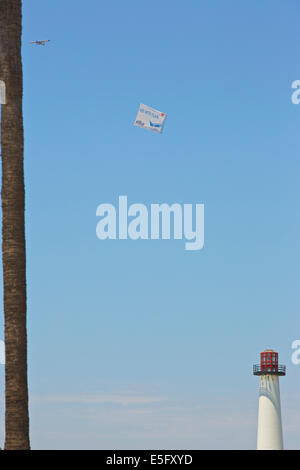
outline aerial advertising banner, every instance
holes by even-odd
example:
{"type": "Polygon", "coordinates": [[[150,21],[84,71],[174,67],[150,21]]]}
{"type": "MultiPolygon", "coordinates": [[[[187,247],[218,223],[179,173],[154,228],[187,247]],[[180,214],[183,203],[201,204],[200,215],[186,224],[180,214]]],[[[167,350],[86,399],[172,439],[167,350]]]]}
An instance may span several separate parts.
{"type": "Polygon", "coordinates": [[[140,103],[140,106],[134,124],[136,126],[152,130],[159,133],[162,133],[163,128],[166,117],[165,114],[146,105],[140,103]]]}

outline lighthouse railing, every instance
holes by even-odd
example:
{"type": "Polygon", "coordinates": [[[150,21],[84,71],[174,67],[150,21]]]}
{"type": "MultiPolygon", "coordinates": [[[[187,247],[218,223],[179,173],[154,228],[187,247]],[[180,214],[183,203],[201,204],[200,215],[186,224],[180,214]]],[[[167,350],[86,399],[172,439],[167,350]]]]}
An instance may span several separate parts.
{"type": "Polygon", "coordinates": [[[284,365],[266,365],[256,364],[254,365],[253,366],[253,374],[255,375],[272,374],[281,375],[285,375],[286,373],[286,366],[284,365]]]}

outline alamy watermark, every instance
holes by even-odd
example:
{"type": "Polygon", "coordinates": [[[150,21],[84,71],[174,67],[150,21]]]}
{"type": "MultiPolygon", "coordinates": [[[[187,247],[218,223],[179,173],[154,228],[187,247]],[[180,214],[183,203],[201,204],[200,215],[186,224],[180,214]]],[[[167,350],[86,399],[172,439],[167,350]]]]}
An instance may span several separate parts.
{"type": "Polygon", "coordinates": [[[6,104],[6,89],[5,82],[1,80],[0,81],[0,104],[6,104]]]}
{"type": "Polygon", "coordinates": [[[5,363],[5,344],[3,340],[0,340],[0,365],[4,365],[5,363]]]}
{"type": "Polygon", "coordinates": [[[292,354],[291,359],[292,363],[295,365],[299,365],[300,363],[300,340],[294,340],[292,343],[291,347],[295,350],[292,354]]]}
{"type": "Polygon", "coordinates": [[[176,203],[169,205],[165,203],[161,204],[150,204],[149,210],[145,204],[131,204],[128,208],[127,196],[119,196],[118,210],[113,204],[103,203],[98,206],[96,212],[96,216],[101,218],[96,227],[96,235],[101,240],[109,239],[114,240],[118,239],[123,240],[127,239],[136,240],[140,239],[145,240],[159,240],[157,239],[169,240],[173,237],[174,240],[187,240],[185,244],[185,249],[189,251],[201,250],[204,245],[204,204],[196,204],[193,212],[193,204],[182,204],[176,203]],[[195,223],[192,222],[195,215],[195,223]]]}
{"type": "Polygon", "coordinates": [[[300,103],[300,80],[296,80],[292,82],[291,88],[295,90],[292,94],[291,97],[291,99],[292,103],[296,105],[300,103]]]}

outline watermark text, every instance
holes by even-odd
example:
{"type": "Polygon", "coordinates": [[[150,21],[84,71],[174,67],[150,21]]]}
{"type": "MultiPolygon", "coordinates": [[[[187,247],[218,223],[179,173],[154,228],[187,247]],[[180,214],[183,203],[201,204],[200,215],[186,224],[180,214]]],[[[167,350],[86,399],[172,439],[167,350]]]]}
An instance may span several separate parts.
{"type": "Polygon", "coordinates": [[[119,196],[119,202],[117,209],[113,204],[103,203],[98,206],[96,212],[96,216],[101,218],[96,227],[96,235],[101,240],[109,239],[114,240],[118,239],[123,240],[127,239],[136,240],[140,239],[145,240],[159,240],[157,239],[169,240],[172,238],[176,240],[186,239],[185,249],[189,251],[201,250],[204,245],[204,204],[195,204],[194,209],[192,204],[182,204],[175,203],[170,205],[165,203],[161,204],[150,204],[149,210],[145,204],[132,204],[128,206],[127,196],[119,196]]]}

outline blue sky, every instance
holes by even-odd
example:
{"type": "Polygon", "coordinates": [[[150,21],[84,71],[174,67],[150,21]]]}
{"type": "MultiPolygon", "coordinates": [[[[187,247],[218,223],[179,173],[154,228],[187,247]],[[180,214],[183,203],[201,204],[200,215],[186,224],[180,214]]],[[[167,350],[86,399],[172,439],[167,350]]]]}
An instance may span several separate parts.
{"type": "Polygon", "coordinates": [[[38,1],[23,2],[23,28],[24,101],[28,291],[29,372],[32,447],[38,449],[136,448],[255,449],[258,393],[258,379],[252,376],[252,364],[258,361],[259,351],[269,347],[276,349],[288,369],[287,377],[281,379],[281,389],[285,447],[299,449],[300,418],[299,399],[300,367],[291,363],[291,341],[300,338],[299,259],[299,235],[300,107],[291,103],[291,83],[299,78],[299,5],[297,0],[249,2],[215,0],[180,2],[167,0],[157,3],[86,0],[38,1]],[[129,203],[205,203],[205,246],[201,251],[185,252],[183,240],[102,240],[96,239],[96,207],[103,202],[117,204],[119,195],[127,195],[129,203]],[[161,135],[132,126],[140,102],[167,113],[166,127],[161,135]],[[27,42],[38,39],[52,39],[47,47],[34,47],[27,42]]]}

